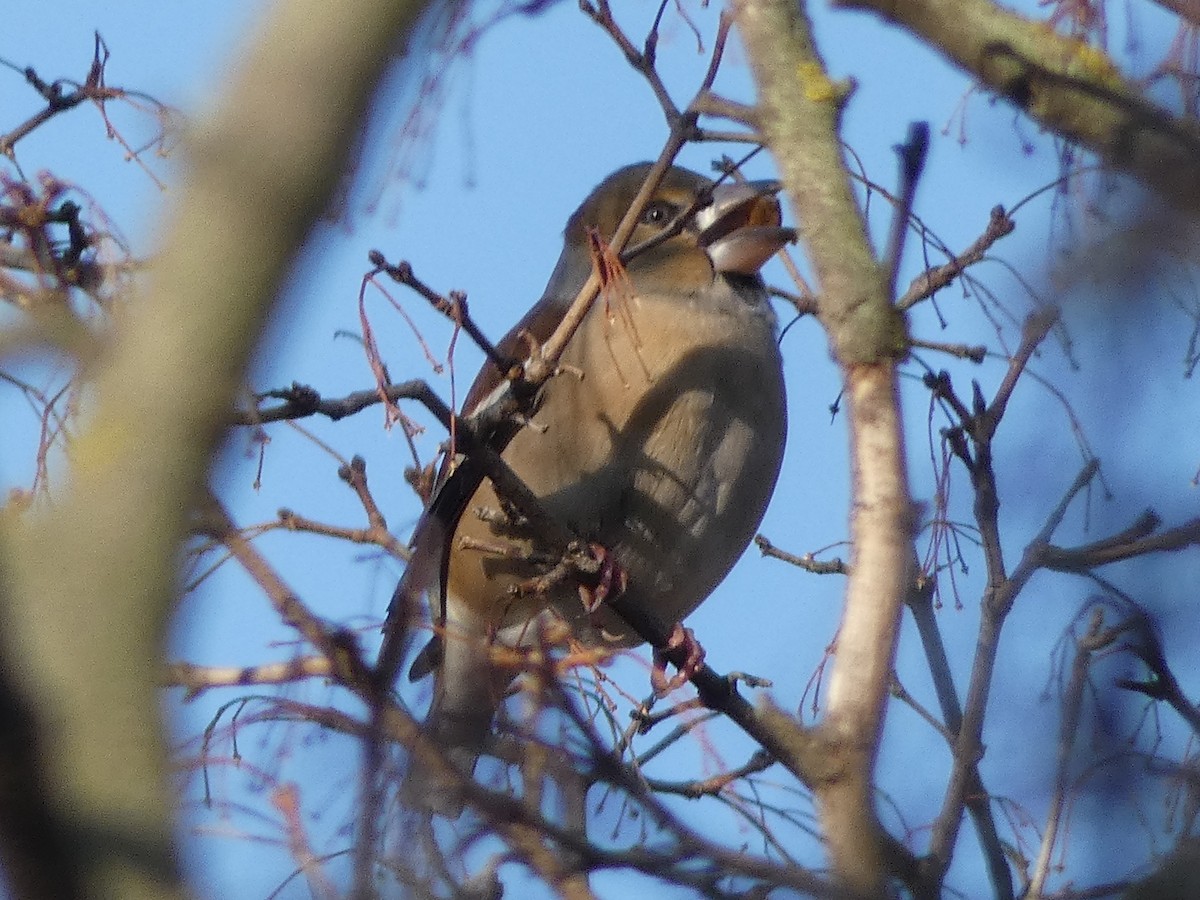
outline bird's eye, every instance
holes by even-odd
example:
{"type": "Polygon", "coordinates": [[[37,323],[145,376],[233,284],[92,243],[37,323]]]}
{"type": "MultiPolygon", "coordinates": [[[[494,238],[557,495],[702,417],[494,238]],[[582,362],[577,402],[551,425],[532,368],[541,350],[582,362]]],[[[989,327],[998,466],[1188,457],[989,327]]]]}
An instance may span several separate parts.
{"type": "Polygon", "coordinates": [[[644,210],[640,220],[642,224],[663,226],[670,222],[678,213],[678,206],[664,200],[656,200],[650,202],[644,210]]]}

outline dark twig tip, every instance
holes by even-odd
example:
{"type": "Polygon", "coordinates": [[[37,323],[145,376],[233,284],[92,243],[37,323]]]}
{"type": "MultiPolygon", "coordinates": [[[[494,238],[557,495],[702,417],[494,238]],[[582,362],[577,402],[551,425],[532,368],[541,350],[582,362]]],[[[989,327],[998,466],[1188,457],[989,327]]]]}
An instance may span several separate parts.
{"type": "Polygon", "coordinates": [[[916,189],[927,158],[929,142],[929,127],[927,122],[912,122],[909,127],[905,144],[895,146],[901,160],[900,188],[897,194],[898,200],[889,237],[885,259],[889,274],[888,288],[890,297],[894,297],[896,281],[903,252],[904,242],[913,208],[916,189]]]}

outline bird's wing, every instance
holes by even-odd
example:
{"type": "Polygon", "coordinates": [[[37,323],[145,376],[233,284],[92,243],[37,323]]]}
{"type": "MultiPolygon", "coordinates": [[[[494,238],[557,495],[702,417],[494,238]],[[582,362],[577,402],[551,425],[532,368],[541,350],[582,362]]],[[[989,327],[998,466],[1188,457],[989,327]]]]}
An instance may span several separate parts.
{"type": "MultiPolygon", "coordinates": [[[[435,633],[413,662],[409,672],[409,680],[419,680],[436,669],[442,658],[441,639],[435,627],[445,623],[445,589],[452,537],[469,501],[486,476],[482,467],[468,456],[448,452],[444,460],[432,497],[414,532],[412,558],[394,592],[383,627],[384,635],[376,670],[387,684],[393,682],[401,660],[410,613],[418,604],[422,595],[429,593],[435,633]]],[[[561,321],[566,308],[562,302],[548,295],[532,308],[496,345],[500,357],[523,361],[531,344],[538,345],[548,340],[561,321]]],[[[503,381],[505,374],[494,362],[486,361],[463,400],[462,408],[472,413],[503,381]]],[[[486,438],[496,452],[502,451],[520,426],[514,423],[506,423],[486,438]]]]}

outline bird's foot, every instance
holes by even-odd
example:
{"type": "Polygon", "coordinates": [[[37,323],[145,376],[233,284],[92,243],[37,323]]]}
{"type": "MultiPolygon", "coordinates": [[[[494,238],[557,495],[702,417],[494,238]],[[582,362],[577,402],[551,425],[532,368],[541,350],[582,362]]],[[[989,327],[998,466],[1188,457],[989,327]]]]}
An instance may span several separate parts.
{"type": "Polygon", "coordinates": [[[590,541],[586,551],[598,566],[594,578],[588,581],[595,583],[580,583],[578,588],[580,598],[585,610],[589,615],[596,612],[610,596],[619,596],[626,590],[628,583],[628,574],[611,553],[603,545],[590,541]]]}
{"type": "Polygon", "coordinates": [[[691,679],[704,663],[705,652],[692,630],[676,623],[665,647],[654,650],[654,664],[651,674],[651,683],[656,694],[660,696],[667,694],[691,680],[691,679]],[[683,664],[676,663],[677,673],[669,679],[666,674],[666,666],[670,658],[679,659],[682,654],[683,664]]]}

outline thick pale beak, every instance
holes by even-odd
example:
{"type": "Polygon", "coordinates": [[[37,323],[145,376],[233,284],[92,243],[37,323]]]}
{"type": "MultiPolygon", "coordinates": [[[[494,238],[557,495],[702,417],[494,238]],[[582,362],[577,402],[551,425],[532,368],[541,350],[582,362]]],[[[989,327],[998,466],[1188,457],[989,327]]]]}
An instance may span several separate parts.
{"type": "Polygon", "coordinates": [[[707,250],[714,267],[719,272],[754,276],[766,262],[786,244],[796,240],[796,229],[782,227],[780,206],[775,196],[782,186],[776,181],[758,181],[745,183],[723,184],[713,189],[713,203],[696,213],[695,222],[699,230],[698,243],[707,250]]]}

